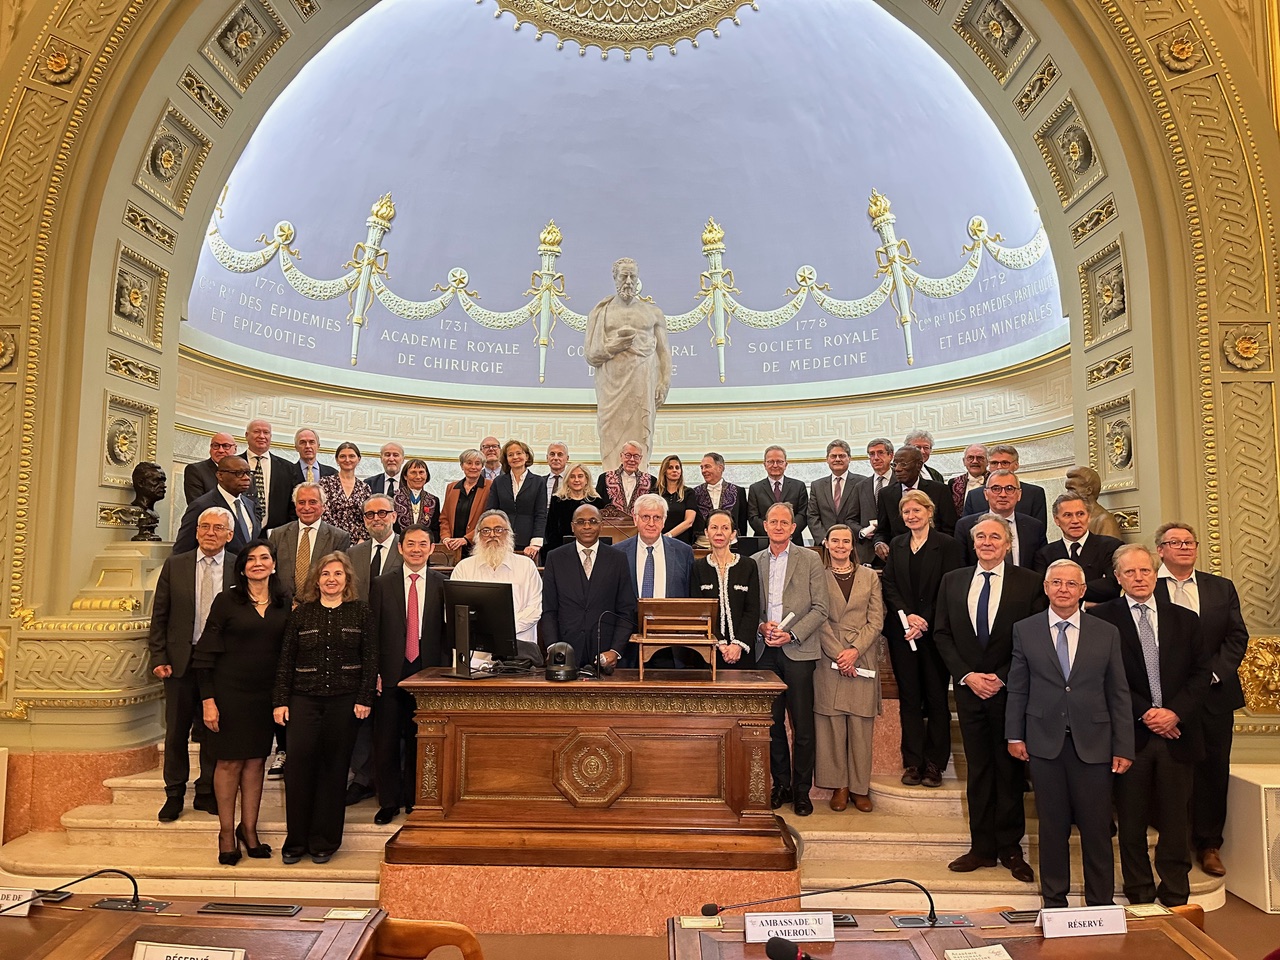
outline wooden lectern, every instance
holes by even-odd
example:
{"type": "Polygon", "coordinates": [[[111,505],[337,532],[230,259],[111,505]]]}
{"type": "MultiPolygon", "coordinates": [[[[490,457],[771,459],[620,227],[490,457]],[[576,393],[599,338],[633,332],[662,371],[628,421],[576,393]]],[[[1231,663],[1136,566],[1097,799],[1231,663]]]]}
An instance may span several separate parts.
{"type": "Polygon", "coordinates": [[[714,637],[713,629],[719,606],[719,600],[698,598],[645,598],[638,601],[639,634],[632,635],[630,642],[638,646],[639,668],[639,680],[645,680],[645,661],[660,650],[676,646],[685,646],[696,650],[710,662],[712,682],[716,679],[718,640],[714,637]]]}

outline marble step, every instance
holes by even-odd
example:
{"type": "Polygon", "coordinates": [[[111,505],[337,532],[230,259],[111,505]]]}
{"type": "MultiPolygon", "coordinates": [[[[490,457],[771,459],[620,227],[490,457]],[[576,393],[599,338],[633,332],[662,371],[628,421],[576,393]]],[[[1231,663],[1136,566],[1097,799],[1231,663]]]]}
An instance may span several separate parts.
{"type": "MultiPolygon", "coordinates": [[[[127,806],[154,805],[157,809],[166,800],[162,767],[146,771],[107,779],[102,782],[112,793],[112,803],[127,806]]],[[[262,805],[264,809],[271,805],[283,810],[284,800],[284,779],[266,779],[264,783],[262,805]]],[[[184,800],[188,811],[195,795],[194,782],[189,782],[184,800]]],[[[193,762],[193,776],[198,770],[198,765],[193,762]]]]}
{"type": "MultiPolygon", "coordinates": [[[[965,794],[965,782],[949,771],[943,777],[941,787],[906,786],[901,783],[899,774],[891,775],[872,775],[870,793],[877,812],[914,816],[940,816],[967,817],[967,802],[965,794]]],[[[1024,799],[1024,814],[1030,819],[1036,817],[1036,812],[1033,794],[1025,794],[1024,799]]],[[[822,802],[826,803],[830,791],[822,793],[822,802]]],[[[815,798],[815,809],[818,802],[815,798]]]]}
{"type": "MultiPolygon", "coordinates": [[[[161,848],[216,849],[217,817],[187,807],[177,822],[161,823],[156,819],[158,804],[118,804],[77,806],[60,818],[69,843],[74,846],[161,848]]],[[[372,822],[377,809],[376,801],[371,799],[348,808],[342,849],[375,853],[380,858],[385,843],[404,822],[403,814],[389,825],[377,825],[372,822]]],[[[261,806],[258,832],[260,841],[271,845],[278,851],[285,837],[284,806],[265,803],[261,806]]]]}

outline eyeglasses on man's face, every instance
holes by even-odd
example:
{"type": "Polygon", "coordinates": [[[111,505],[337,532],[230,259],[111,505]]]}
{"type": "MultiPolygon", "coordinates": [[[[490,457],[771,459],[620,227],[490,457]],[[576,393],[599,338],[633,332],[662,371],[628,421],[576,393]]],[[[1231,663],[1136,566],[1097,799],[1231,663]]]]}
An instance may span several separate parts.
{"type": "Polygon", "coordinates": [[[392,510],[384,509],[365,510],[363,516],[367,519],[382,519],[391,516],[393,512],[392,510]]]}

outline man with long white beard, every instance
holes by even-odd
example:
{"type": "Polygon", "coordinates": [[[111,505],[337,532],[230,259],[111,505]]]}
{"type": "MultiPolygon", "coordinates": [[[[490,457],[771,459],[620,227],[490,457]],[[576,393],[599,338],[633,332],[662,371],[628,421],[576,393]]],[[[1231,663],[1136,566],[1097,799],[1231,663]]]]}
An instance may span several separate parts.
{"type": "Polygon", "coordinates": [[[454,570],[451,579],[455,581],[495,582],[508,583],[512,585],[516,636],[520,656],[529,658],[537,665],[542,665],[543,659],[537,644],[537,626],[542,613],[542,579],[533,560],[515,552],[514,534],[508,516],[504,511],[495,509],[484,512],[476,524],[476,547],[471,556],[460,561],[454,570]]]}

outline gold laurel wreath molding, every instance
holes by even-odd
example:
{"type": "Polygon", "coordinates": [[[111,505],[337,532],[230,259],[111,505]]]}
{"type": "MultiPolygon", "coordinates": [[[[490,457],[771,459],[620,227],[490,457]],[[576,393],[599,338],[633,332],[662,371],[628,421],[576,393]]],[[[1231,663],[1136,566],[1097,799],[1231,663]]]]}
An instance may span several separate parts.
{"type": "Polygon", "coordinates": [[[739,26],[738,12],[744,5],[758,11],[757,0],[497,0],[496,19],[507,11],[515,15],[517,32],[525,23],[533,27],[540,41],[546,32],[557,37],[557,49],[562,49],[567,41],[576,43],[582,56],[591,45],[600,49],[602,59],[607,59],[610,49],[621,49],[627,61],[635,50],[643,50],[651,60],[656,49],[666,46],[674,56],[678,41],[688,40],[694,48],[698,47],[697,35],[708,30],[719,38],[719,25],[726,19],[739,26]]]}

